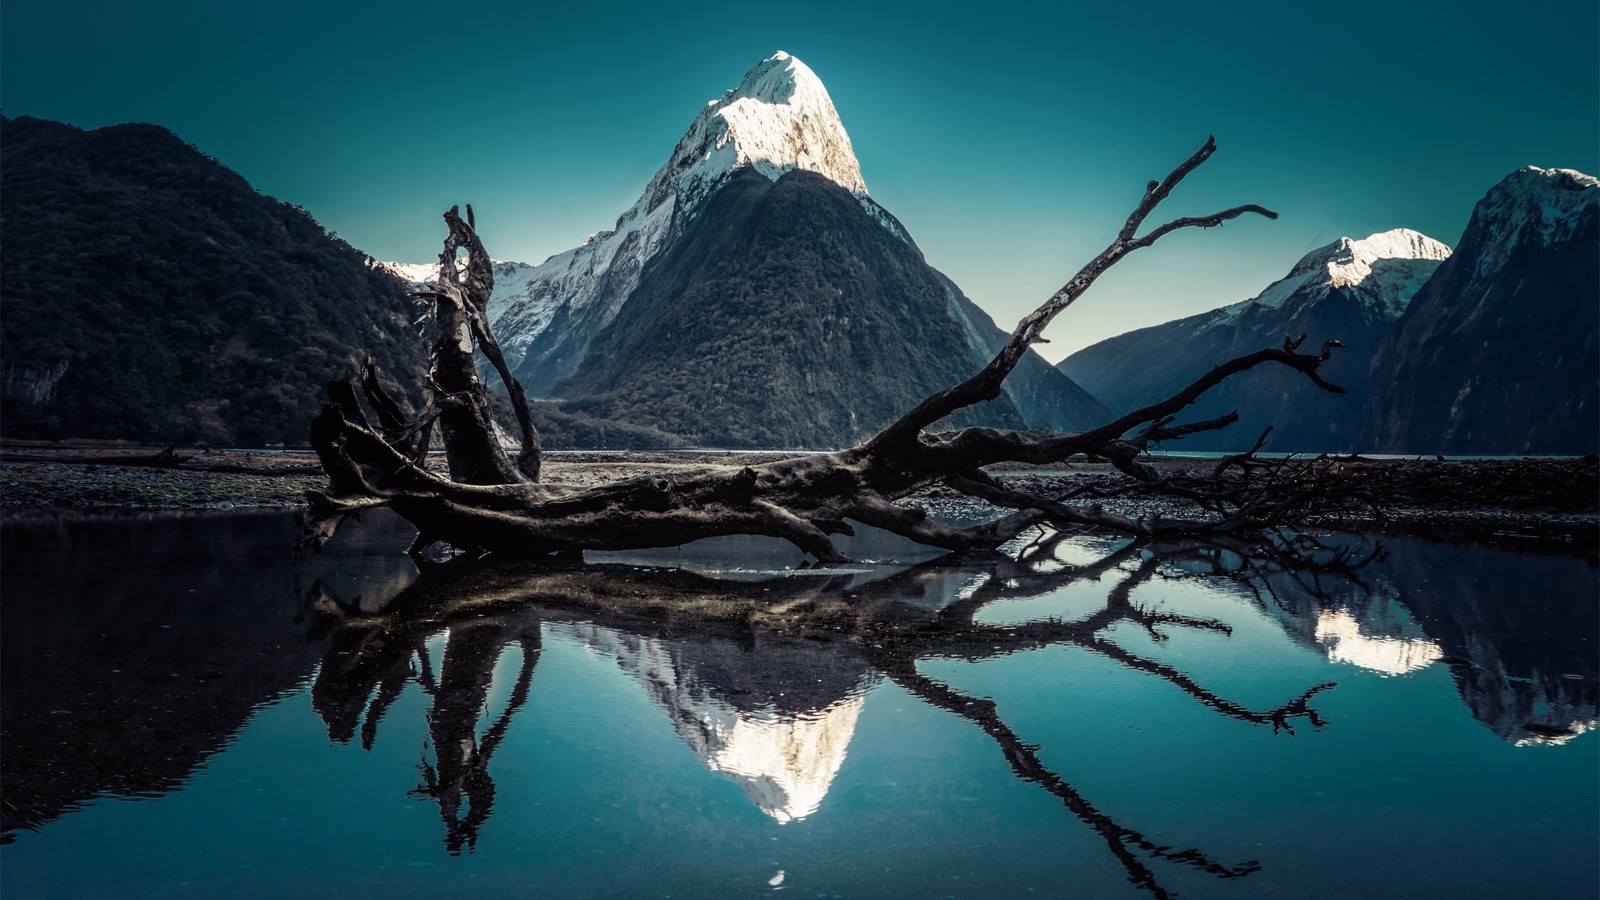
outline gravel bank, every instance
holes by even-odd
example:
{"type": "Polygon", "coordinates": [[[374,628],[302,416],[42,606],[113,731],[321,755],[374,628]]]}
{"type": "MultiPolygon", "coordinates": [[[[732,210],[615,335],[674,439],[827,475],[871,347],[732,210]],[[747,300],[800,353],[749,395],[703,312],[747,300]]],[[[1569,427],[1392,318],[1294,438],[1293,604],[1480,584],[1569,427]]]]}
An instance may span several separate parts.
{"type": "MultiPolygon", "coordinates": [[[[1464,532],[1511,534],[1555,538],[1593,548],[1600,533],[1600,460],[1588,459],[1397,460],[1347,460],[1329,469],[1330,476],[1377,487],[1386,504],[1387,521],[1358,520],[1331,524],[1353,527],[1380,526],[1447,535],[1464,532]]],[[[0,515],[10,516],[64,511],[267,508],[293,508],[302,505],[305,490],[325,487],[324,477],[309,470],[316,462],[313,454],[296,452],[212,451],[196,456],[179,468],[51,462],[0,462],[0,515]],[[284,469],[308,470],[298,474],[259,474],[284,469]],[[229,471],[203,471],[196,467],[219,467],[229,471]]],[[[638,475],[681,472],[710,465],[748,465],[792,455],[780,452],[557,452],[546,454],[545,473],[547,484],[587,487],[638,475]]],[[[1103,464],[1076,462],[1052,466],[996,466],[996,475],[1022,489],[1053,495],[1089,481],[1122,477],[1103,464]]],[[[936,489],[915,501],[937,513],[972,515],[983,505],[953,492],[936,489]]],[[[1152,464],[1166,475],[1208,472],[1214,460],[1160,456],[1152,464]]],[[[1107,501],[1107,507],[1134,514],[1171,510],[1167,501],[1135,498],[1107,501]]],[[[39,457],[81,457],[94,454],[135,453],[139,450],[97,451],[77,447],[18,450],[39,457]]],[[[443,472],[440,458],[433,467],[443,472]]]]}

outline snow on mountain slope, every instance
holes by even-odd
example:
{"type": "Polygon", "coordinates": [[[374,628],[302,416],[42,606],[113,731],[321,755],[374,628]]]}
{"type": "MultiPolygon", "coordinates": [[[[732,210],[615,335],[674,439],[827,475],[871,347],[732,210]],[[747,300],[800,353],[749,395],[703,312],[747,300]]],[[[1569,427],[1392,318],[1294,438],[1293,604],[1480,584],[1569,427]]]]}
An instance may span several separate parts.
{"type": "Polygon", "coordinates": [[[1273,450],[1331,451],[1349,449],[1367,383],[1366,372],[1378,343],[1451,254],[1450,247],[1416,232],[1399,228],[1360,239],[1346,237],[1307,253],[1285,276],[1248,301],[1121,335],[1076,352],[1061,362],[1058,369],[1116,412],[1126,412],[1173,394],[1222,361],[1280,344],[1285,337],[1306,333],[1316,340],[1338,339],[1344,344],[1320,373],[1349,392],[1345,396],[1322,393],[1295,372],[1273,368],[1254,370],[1213,389],[1187,412],[1199,420],[1237,410],[1242,419],[1236,428],[1186,438],[1183,449],[1236,449],[1247,445],[1268,425],[1274,426],[1273,450]]]}
{"type": "Polygon", "coordinates": [[[1513,173],[1492,188],[1474,210],[1474,220],[1484,231],[1485,245],[1477,260],[1473,277],[1488,278],[1505,266],[1514,247],[1530,243],[1546,247],[1563,244],[1569,240],[1584,211],[1600,205],[1600,179],[1570,169],[1543,169],[1527,166],[1513,173]]]}
{"type": "MultiPolygon", "coordinates": [[[[497,286],[490,313],[496,331],[517,373],[535,385],[553,383],[566,363],[543,367],[525,358],[536,339],[558,318],[589,334],[608,323],[637,285],[640,272],[705,199],[737,169],[749,165],[772,180],[794,168],[817,172],[852,192],[871,214],[880,209],[869,198],[850,141],[823,84],[807,65],[781,51],[749,70],[738,86],[705,106],[635,204],[620,216],[614,229],[590,236],[580,246],[549,258],[520,283],[497,286]]],[[[874,215],[892,231],[892,216],[874,215]]],[[[565,360],[563,353],[546,349],[546,354],[565,360]]]]}
{"type": "Polygon", "coordinates": [[[1475,207],[1456,252],[1424,286],[1378,348],[1371,369],[1372,398],[1366,410],[1365,450],[1412,453],[1594,453],[1600,446],[1596,417],[1600,394],[1595,377],[1600,349],[1600,261],[1600,180],[1573,170],[1522,168],[1491,187],[1475,207]]]}
{"type": "Polygon", "coordinates": [[[1240,313],[1253,308],[1277,309],[1296,295],[1313,301],[1334,289],[1345,288],[1369,310],[1391,321],[1399,317],[1423,283],[1452,251],[1447,245],[1412,230],[1402,228],[1376,234],[1360,240],[1345,237],[1305,255],[1287,274],[1254,298],[1222,308],[1199,319],[1198,331],[1232,323],[1240,313]]]}
{"type": "MultiPolygon", "coordinates": [[[[491,321],[501,313],[510,299],[526,292],[530,283],[535,279],[536,267],[524,262],[492,260],[495,282],[488,309],[491,321]]],[[[396,275],[419,289],[438,278],[439,263],[416,263],[378,262],[376,265],[396,275]]]]}
{"type": "Polygon", "coordinates": [[[675,195],[683,207],[691,208],[734,169],[749,164],[771,180],[794,168],[817,172],[859,196],[867,193],[852,146],[825,87],[808,66],[781,50],[747,72],[738,87],[705,106],[664,166],[657,173],[641,199],[653,207],[675,195]]]}

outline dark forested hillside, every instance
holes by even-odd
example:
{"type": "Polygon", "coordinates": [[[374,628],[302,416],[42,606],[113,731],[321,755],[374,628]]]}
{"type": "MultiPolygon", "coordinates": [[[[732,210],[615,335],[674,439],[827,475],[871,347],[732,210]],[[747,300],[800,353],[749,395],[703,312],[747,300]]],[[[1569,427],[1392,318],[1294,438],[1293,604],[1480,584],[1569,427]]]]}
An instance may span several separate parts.
{"type": "Polygon", "coordinates": [[[403,283],[322,227],[303,210],[256,192],[244,179],[157,125],[131,124],[86,131],[44,120],[20,118],[0,121],[0,354],[4,434],[16,438],[113,438],[246,445],[305,443],[308,422],[321,406],[324,382],[352,372],[362,355],[370,352],[384,369],[413,381],[426,352],[411,323],[414,307],[403,283]]]}

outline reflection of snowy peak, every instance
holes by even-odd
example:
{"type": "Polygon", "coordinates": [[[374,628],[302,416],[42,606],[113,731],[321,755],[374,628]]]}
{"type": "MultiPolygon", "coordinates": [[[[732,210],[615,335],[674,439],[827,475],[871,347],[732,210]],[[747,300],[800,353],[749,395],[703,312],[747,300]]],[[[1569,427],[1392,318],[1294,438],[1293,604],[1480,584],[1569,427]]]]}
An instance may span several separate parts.
{"type": "Polygon", "coordinates": [[[1430,666],[1447,666],[1463,701],[1473,717],[1499,737],[1520,746],[1562,744],[1600,724],[1600,685],[1594,652],[1595,619],[1593,577],[1588,564],[1580,559],[1541,562],[1542,574],[1530,581],[1527,560],[1519,554],[1472,545],[1452,546],[1398,538],[1389,545],[1390,556],[1367,567],[1360,582],[1322,583],[1314,589],[1288,575],[1274,577],[1269,585],[1273,602],[1261,606],[1296,642],[1325,654],[1330,662],[1353,665],[1388,676],[1411,676],[1430,666]]]}
{"type": "MultiPolygon", "coordinates": [[[[696,734],[705,736],[705,747],[694,747],[712,769],[725,772],[741,784],[758,807],[781,824],[816,813],[844,760],[865,697],[857,693],[811,715],[788,717],[770,711],[718,717],[709,709],[694,710],[700,717],[696,734]]],[[[689,740],[682,724],[678,730],[689,740]]]]}
{"type": "MultiPolygon", "coordinates": [[[[726,675],[748,661],[741,650],[735,659],[715,658],[702,665],[692,659],[696,649],[585,623],[573,623],[559,627],[596,652],[615,658],[619,667],[642,685],[668,716],[682,740],[713,770],[723,772],[743,787],[757,807],[782,824],[817,812],[846,756],[870,677],[863,674],[822,700],[821,706],[796,712],[761,701],[739,704],[728,698],[740,695],[747,679],[734,677],[738,685],[716,685],[704,679],[726,675]]],[[[785,677],[796,673],[783,666],[785,677]]],[[[825,676],[818,683],[836,680],[825,676]]]]}
{"type": "Polygon", "coordinates": [[[1443,652],[1437,643],[1430,639],[1405,615],[1403,620],[1386,623],[1368,623],[1366,628],[1347,608],[1319,612],[1315,628],[1315,638],[1326,650],[1330,661],[1347,663],[1387,675],[1401,675],[1424,668],[1442,658],[1443,652]]]}
{"type": "Polygon", "coordinates": [[[1583,733],[1593,730],[1600,724],[1593,671],[1574,673],[1554,671],[1549,667],[1515,667],[1498,655],[1487,639],[1469,649],[1477,652],[1470,665],[1452,669],[1460,690],[1473,715],[1497,735],[1520,746],[1560,745],[1583,733]]]}

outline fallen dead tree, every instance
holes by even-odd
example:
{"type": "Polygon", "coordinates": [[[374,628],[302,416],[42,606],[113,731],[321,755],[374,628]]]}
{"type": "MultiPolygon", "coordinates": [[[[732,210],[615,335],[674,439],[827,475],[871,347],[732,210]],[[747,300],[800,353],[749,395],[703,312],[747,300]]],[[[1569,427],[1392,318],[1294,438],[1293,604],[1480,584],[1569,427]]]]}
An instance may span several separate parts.
{"type": "MultiPolygon", "coordinates": [[[[362,372],[362,393],[379,423],[369,423],[353,385],[338,381],[329,389],[334,401],[312,423],[311,440],[331,481],[327,491],[310,493],[301,545],[320,549],[345,518],[374,507],[389,507],[419,528],[412,553],[440,541],[467,553],[574,557],[584,551],[680,545],[696,539],[731,534],[767,535],[787,540],[822,563],[842,561],[829,536],[853,533],[850,520],[885,529],[925,544],[968,555],[985,555],[1035,525],[1105,529],[1143,538],[1230,533],[1302,521],[1322,509],[1351,502],[1296,478],[1231,480],[1221,468],[1212,478],[1166,482],[1139,457],[1155,444],[1228,426],[1237,415],[1179,424],[1182,410],[1221,381],[1261,365],[1283,365],[1298,371],[1323,390],[1344,393],[1317,373],[1339,341],[1328,341],[1315,353],[1299,352],[1305,336],[1222,363],[1173,396],[1078,434],[1041,434],[974,428],[937,432],[929,430],[954,412],[999,396],[1003,382],[1049,324],[1116,262],[1181,228],[1211,228],[1249,213],[1275,219],[1275,212],[1251,204],[1203,216],[1178,218],[1139,234],[1150,214],[1217,148],[1210,141],[1161,181],[1152,181],[1114,240],[1018,326],[1007,343],[983,369],[962,383],[931,396],[863,443],[847,449],[740,468],[714,467],[672,478],[642,477],[586,489],[556,489],[538,483],[540,447],[519,385],[511,378],[489,326],[486,309],[493,282],[492,264],[475,231],[471,213],[448,212],[440,278],[421,294],[431,302],[436,329],[428,381],[432,399],[423,414],[406,421],[369,366],[362,372]],[[1148,490],[1187,500],[1198,514],[1125,517],[1099,504],[1008,489],[983,469],[1001,462],[1052,463],[1079,455],[1103,458],[1148,490]],[[1011,511],[993,522],[965,528],[942,524],[895,502],[938,484],[1011,511]],[[473,357],[474,346],[494,365],[510,391],[524,439],[516,459],[500,443],[473,357]],[[450,478],[430,473],[423,464],[431,430],[438,426],[449,461],[450,478]],[[465,272],[457,269],[457,254],[465,251],[465,272]]],[[[1248,470],[1254,453],[1233,461],[1248,470]]]]}

